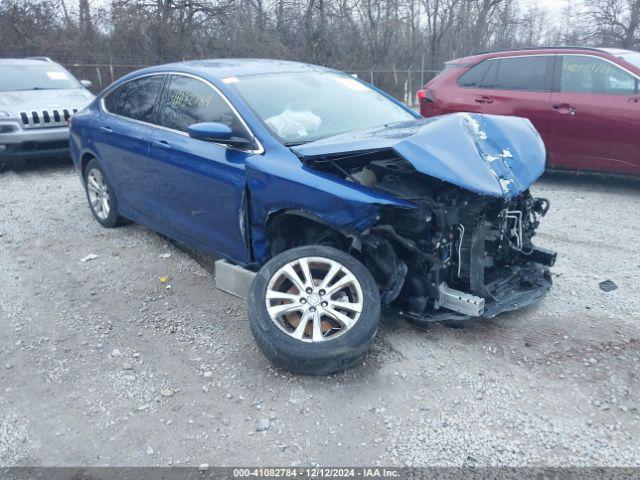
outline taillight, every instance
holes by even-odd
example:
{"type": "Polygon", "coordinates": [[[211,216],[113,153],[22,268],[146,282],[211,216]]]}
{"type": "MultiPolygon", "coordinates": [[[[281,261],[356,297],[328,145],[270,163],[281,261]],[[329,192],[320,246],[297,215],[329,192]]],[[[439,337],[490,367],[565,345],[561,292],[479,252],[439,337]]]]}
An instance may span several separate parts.
{"type": "Polygon", "coordinates": [[[431,90],[427,89],[419,89],[417,93],[418,102],[423,101],[435,103],[435,99],[431,90]]]}

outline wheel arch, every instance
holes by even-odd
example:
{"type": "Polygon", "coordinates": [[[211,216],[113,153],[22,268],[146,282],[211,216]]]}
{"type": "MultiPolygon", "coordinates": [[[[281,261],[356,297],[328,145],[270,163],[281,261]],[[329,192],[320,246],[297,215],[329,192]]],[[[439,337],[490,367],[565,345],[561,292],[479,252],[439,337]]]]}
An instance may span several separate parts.
{"type": "Polygon", "coordinates": [[[99,160],[100,161],[97,155],[93,152],[89,150],[85,150],[80,154],[79,159],[79,169],[80,173],[84,178],[85,169],[90,160],[95,159],[99,160]]]}
{"type": "Polygon", "coordinates": [[[314,241],[327,242],[332,245],[344,249],[352,246],[359,236],[356,229],[333,224],[318,216],[306,211],[294,209],[283,209],[269,215],[265,224],[265,232],[269,258],[292,247],[314,244],[314,241]]]}

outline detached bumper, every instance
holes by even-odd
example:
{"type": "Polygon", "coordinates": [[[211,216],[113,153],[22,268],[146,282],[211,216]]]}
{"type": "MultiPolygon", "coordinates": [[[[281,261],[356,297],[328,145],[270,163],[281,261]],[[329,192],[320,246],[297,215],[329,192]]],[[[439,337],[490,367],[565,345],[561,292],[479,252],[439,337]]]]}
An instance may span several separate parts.
{"type": "Polygon", "coordinates": [[[69,130],[66,126],[56,128],[47,128],[26,130],[18,129],[5,133],[0,133],[0,161],[12,161],[33,158],[65,156],[69,154],[69,130]]]}

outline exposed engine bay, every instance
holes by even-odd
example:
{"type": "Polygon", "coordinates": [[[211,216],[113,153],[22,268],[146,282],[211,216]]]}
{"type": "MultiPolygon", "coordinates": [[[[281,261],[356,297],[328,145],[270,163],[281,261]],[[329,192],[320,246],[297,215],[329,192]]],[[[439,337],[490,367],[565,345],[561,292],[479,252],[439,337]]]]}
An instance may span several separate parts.
{"type": "Polygon", "coordinates": [[[391,149],[372,151],[302,160],[312,167],[387,193],[412,203],[416,208],[380,207],[380,218],[376,225],[364,232],[352,246],[381,288],[383,305],[419,321],[459,320],[474,317],[491,318],[503,312],[518,309],[536,302],[550,289],[552,283],[548,268],[555,263],[556,254],[533,245],[532,241],[540,222],[549,209],[548,199],[532,197],[528,190],[508,200],[475,193],[421,173],[391,149]]]}

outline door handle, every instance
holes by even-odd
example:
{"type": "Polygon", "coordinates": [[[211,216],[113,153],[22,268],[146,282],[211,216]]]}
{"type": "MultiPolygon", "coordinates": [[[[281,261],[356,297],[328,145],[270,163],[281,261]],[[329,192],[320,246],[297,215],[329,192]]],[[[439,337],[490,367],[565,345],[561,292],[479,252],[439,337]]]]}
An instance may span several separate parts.
{"type": "Polygon", "coordinates": [[[493,99],[491,97],[487,96],[482,96],[475,99],[476,104],[477,103],[484,104],[489,104],[493,103],[493,99]]]}
{"type": "Polygon", "coordinates": [[[629,98],[628,102],[631,103],[640,103],[640,97],[631,97],[633,98],[629,98]]]}
{"type": "Polygon", "coordinates": [[[163,140],[156,140],[158,141],[153,141],[153,146],[163,149],[168,150],[172,148],[170,144],[167,141],[163,140]]]}
{"type": "Polygon", "coordinates": [[[576,114],[577,110],[572,106],[568,104],[556,104],[551,107],[556,111],[561,114],[568,114],[572,116],[576,114]]]}
{"type": "Polygon", "coordinates": [[[113,133],[113,131],[110,127],[104,126],[100,126],[99,128],[102,132],[109,133],[113,133]]]}

